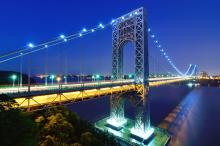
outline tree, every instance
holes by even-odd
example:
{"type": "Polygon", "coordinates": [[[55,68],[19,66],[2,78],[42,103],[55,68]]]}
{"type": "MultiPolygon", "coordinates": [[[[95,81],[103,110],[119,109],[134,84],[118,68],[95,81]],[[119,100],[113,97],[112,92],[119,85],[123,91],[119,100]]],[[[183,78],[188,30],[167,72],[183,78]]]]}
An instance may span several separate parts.
{"type": "Polygon", "coordinates": [[[42,111],[34,113],[34,117],[35,121],[40,129],[40,140],[39,145],[42,146],[119,146],[119,145],[112,136],[110,136],[106,133],[99,131],[97,131],[91,123],[82,120],[74,113],[69,110],[63,106],[57,106],[59,107],[54,107],[47,110],[42,111]]]}
{"type": "Polygon", "coordinates": [[[27,114],[22,112],[21,110],[13,108],[16,103],[14,99],[6,95],[2,94],[1,96],[0,94],[0,135],[1,139],[0,144],[6,146],[12,146],[16,144],[16,146],[33,146],[37,144],[37,128],[35,123],[27,114]]]}
{"type": "Polygon", "coordinates": [[[17,109],[10,109],[8,110],[1,110],[0,113],[0,129],[1,145],[8,146],[14,146],[12,145],[21,146],[33,146],[37,144],[37,129],[36,125],[33,120],[29,118],[26,114],[17,109]]]}
{"type": "Polygon", "coordinates": [[[7,110],[11,108],[16,105],[16,101],[11,97],[5,94],[1,94],[0,97],[0,111],[3,110],[7,110]]]}

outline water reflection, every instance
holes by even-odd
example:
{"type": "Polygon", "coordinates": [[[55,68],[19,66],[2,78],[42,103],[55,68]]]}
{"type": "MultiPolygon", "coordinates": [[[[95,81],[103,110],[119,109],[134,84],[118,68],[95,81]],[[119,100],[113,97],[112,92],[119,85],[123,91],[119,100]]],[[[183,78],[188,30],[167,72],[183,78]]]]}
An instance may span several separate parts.
{"type": "Polygon", "coordinates": [[[220,117],[219,115],[214,117],[213,116],[211,111],[214,109],[218,109],[220,102],[219,104],[220,98],[211,98],[211,97],[220,95],[220,90],[213,88],[198,88],[200,89],[195,89],[188,94],[184,99],[164,120],[160,125],[160,127],[168,130],[172,137],[169,146],[206,146],[219,145],[219,138],[214,138],[219,135],[220,128],[218,126],[220,117]],[[216,126],[214,131],[210,129],[210,123],[205,119],[208,119],[216,126]],[[218,106],[216,107],[212,105],[216,102],[218,102],[218,106]]]}
{"type": "MultiPolygon", "coordinates": [[[[199,88],[189,88],[186,86],[161,86],[163,87],[153,88],[150,92],[150,97],[151,121],[154,126],[158,125],[162,128],[166,129],[172,135],[172,139],[169,146],[215,146],[220,145],[220,127],[218,126],[220,122],[220,89],[218,88],[203,87],[199,88]]],[[[71,110],[78,113],[81,117],[85,119],[93,122],[98,120],[108,115],[109,115],[109,109],[110,105],[108,97],[101,98],[72,104],[68,106],[71,110]]],[[[134,118],[134,108],[131,103],[128,99],[125,103],[125,116],[130,118],[134,118]]]]}

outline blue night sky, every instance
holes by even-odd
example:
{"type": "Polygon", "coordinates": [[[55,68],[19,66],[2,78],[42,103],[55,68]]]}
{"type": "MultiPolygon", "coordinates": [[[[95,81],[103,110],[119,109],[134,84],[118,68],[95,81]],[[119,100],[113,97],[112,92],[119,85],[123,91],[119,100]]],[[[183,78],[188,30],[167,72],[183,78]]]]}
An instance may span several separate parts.
{"type": "MultiPolygon", "coordinates": [[[[142,6],[147,8],[149,25],[152,29],[173,60],[180,69],[185,71],[190,63],[198,64],[200,71],[204,70],[212,74],[220,74],[220,46],[220,1],[216,0],[138,0],[79,0],[12,0],[2,0],[0,7],[0,28],[1,36],[0,44],[1,54],[6,53],[21,48],[29,42],[37,43],[54,38],[62,34],[68,34],[76,32],[80,30],[84,27],[88,28],[95,26],[101,22],[108,23],[111,19],[116,18],[132,10],[142,6]]],[[[111,72],[111,28],[108,28],[103,31],[98,32],[73,41],[67,44],[60,45],[48,50],[48,55],[45,55],[47,51],[42,51],[32,55],[32,73],[44,73],[46,56],[48,57],[48,73],[62,73],[62,72],[77,73],[81,72],[88,73],[98,73],[96,72],[106,73],[111,72]]],[[[0,64],[0,70],[19,70],[19,59],[14,60],[6,63],[0,64]]],[[[24,57],[24,66],[27,66],[28,57],[24,57]]],[[[28,67],[24,67],[25,72],[28,67]]]]}

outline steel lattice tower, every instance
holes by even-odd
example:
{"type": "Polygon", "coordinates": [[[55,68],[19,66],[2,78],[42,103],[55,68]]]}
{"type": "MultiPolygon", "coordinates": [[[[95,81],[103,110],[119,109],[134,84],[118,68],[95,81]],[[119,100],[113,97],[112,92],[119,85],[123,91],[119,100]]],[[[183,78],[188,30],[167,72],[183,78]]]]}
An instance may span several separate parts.
{"type": "MultiPolygon", "coordinates": [[[[136,96],[140,96],[140,101],[137,107],[136,117],[135,122],[135,128],[140,130],[145,131],[150,125],[147,97],[148,89],[149,85],[148,80],[149,72],[148,49],[147,23],[146,18],[147,18],[145,9],[142,7],[127,14],[121,17],[116,19],[113,24],[112,41],[113,46],[112,61],[112,76],[114,80],[119,80],[123,79],[123,48],[126,43],[131,42],[135,49],[135,68],[134,83],[136,86],[136,96]]],[[[115,122],[120,122],[124,120],[124,106],[122,97],[118,96],[111,96],[111,110],[110,119],[114,119],[115,122]]]]}

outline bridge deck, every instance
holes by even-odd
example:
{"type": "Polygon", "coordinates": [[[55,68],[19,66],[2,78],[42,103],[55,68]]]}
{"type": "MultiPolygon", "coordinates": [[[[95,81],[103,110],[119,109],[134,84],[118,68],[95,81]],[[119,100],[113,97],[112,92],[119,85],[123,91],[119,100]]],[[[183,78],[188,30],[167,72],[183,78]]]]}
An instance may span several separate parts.
{"type": "MultiPolygon", "coordinates": [[[[97,88],[97,86],[92,88],[81,90],[75,91],[77,90],[69,91],[71,90],[65,91],[65,90],[61,92],[58,93],[57,91],[53,93],[44,94],[44,95],[38,94],[40,95],[34,95],[30,98],[26,96],[22,96],[18,98],[15,98],[15,99],[19,106],[24,108],[31,107],[48,106],[61,103],[74,102],[76,101],[89,99],[98,97],[103,96],[114,94],[119,94],[124,92],[128,92],[135,91],[135,89],[136,89],[134,84],[121,85],[115,84],[115,86],[108,86],[97,88]]],[[[191,79],[189,78],[180,78],[176,79],[165,80],[150,82],[150,87],[158,86],[172,83],[185,81],[191,79]]]]}

